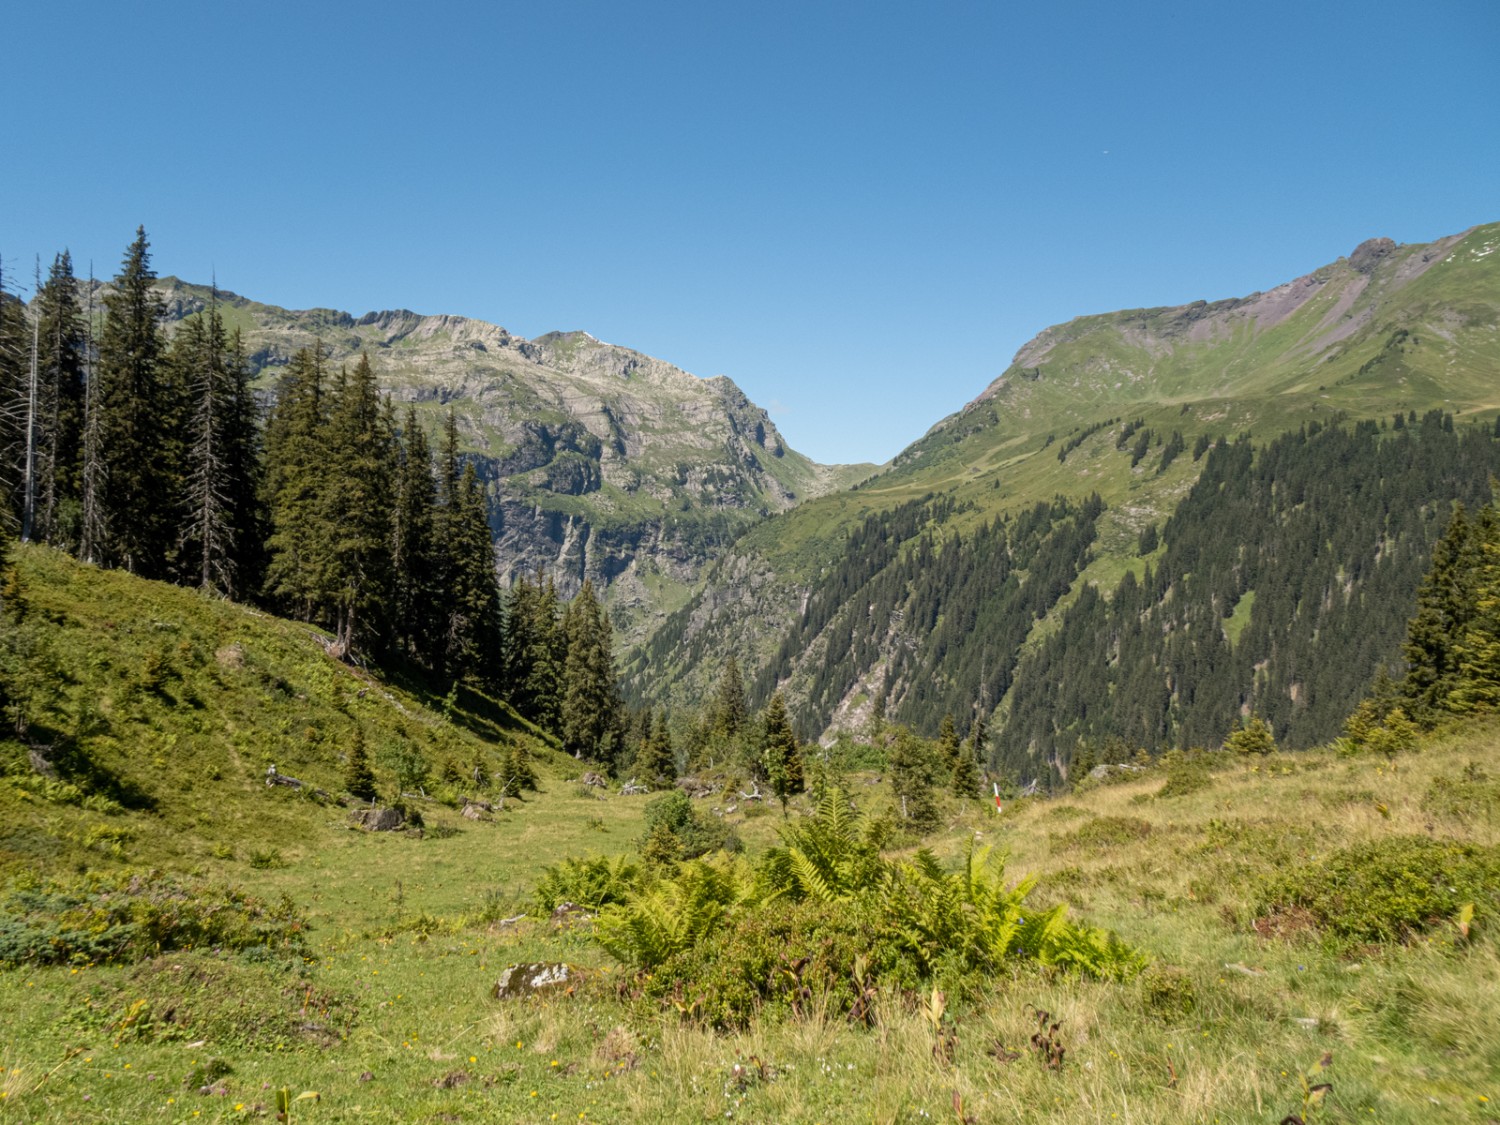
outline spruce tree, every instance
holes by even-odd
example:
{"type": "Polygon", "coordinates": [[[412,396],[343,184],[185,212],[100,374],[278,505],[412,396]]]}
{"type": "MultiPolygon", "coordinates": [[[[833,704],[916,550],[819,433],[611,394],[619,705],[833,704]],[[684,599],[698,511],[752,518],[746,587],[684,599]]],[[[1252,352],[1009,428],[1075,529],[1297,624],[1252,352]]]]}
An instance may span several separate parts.
{"type": "Polygon", "coordinates": [[[36,302],[39,427],[36,538],[60,546],[77,545],[81,494],[81,440],[82,436],[86,333],[70,256],[66,251],[55,257],[46,282],[39,290],[36,302]]]}
{"type": "Polygon", "coordinates": [[[173,340],[168,359],[178,384],[184,388],[187,402],[187,438],[184,456],[183,520],[177,551],[181,581],[230,597],[241,596],[258,578],[261,528],[257,491],[259,469],[258,442],[242,344],[226,334],[214,290],[207,312],[184,323],[173,340]]]}
{"type": "Polygon", "coordinates": [[[379,652],[386,637],[388,603],[391,585],[390,521],[392,504],[393,436],[389,433],[374,375],[367,356],[362,354],[352,373],[341,373],[333,394],[326,431],[328,468],[318,506],[319,523],[327,537],[328,591],[334,616],[336,643],[342,652],[379,652]]]}
{"type": "Polygon", "coordinates": [[[164,303],[153,288],[155,279],[144,228],[138,228],[136,239],[127,250],[121,269],[105,299],[105,316],[99,347],[101,446],[106,464],[103,523],[110,529],[102,554],[106,560],[149,578],[165,574],[169,546],[175,538],[179,403],[162,364],[164,303]]]}
{"type": "Polygon", "coordinates": [[[932,753],[927,743],[904,727],[897,727],[888,757],[892,793],[903,821],[918,832],[924,832],[937,824],[938,812],[933,790],[935,767],[932,753]]]}
{"type": "Polygon", "coordinates": [[[961,746],[954,719],[951,713],[945,713],[941,721],[937,745],[938,768],[942,777],[952,778],[958,770],[961,754],[961,746]]]}
{"type": "MultiPolygon", "coordinates": [[[[1476,610],[1473,584],[1477,575],[1476,530],[1469,523],[1462,505],[1456,504],[1445,531],[1433,548],[1430,566],[1418,590],[1416,610],[1408,625],[1403,651],[1408,670],[1400,690],[1407,712],[1425,722],[1446,707],[1459,678],[1459,662],[1454,645],[1461,643],[1476,610]]],[[[1493,514],[1481,518],[1486,525],[1493,524],[1493,514]]]]}
{"type": "Polygon", "coordinates": [[[675,758],[665,714],[663,710],[651,725],[650,732],[637,755],[634,765],[634,775],[654,789],[669,788],[674,784],[677,776],[675,758]]]}
{"type": "Polygon", "coordinates": [[[366,747],[362,728],[356,725],[351,736],[344,776],[344,788],[350,795],[361,801],[373,801],[378,796],[375,777],[366,747]]]}
{"type": "Polygon", "coordinates": [[[560,719],[563,748],[576,757],[590,756],[612,766],[619,748],[623,705],[619,697],[613,660],[613,637],[608,618],[596,596],[591,582],[587,580],[569,608],[565,630],[567,645],[563,677],[564,689],[560,719]]]}
{"type": "Polygon", "coordinates": [[[500,682],[501,610],[495,567],[494,547],[489,526],[485,494],[472,463],[464,467],[451,508],[447,515],[445,548],[449,557],[447,603],[450,615],[445,623],[446,650],[444,664],[450,676],[469,679],[486,686],[500,682]]]}
{"type": "Polygon", "coordinates": [[[398,650],[436,671],[440,658],[436,651],[437,627],[433,605],[437,597],[434,528],[436,492],[431,453],[425,432],[417,418],[415,407],[408,405],[399,434],[392,520],[393,629],[398,650]]]}
{"type": "Polygon", "coordinates": [[[785,813],[789,797],[804,789],[804,776],[800,748],[792,728],[782,695],[779,691],[772,695],[764,714],[761,742],[763,767],[770,787],[780,802],[785,813]]]}
{"type": "Polygon", "coordinates": [[[545,730],[562,737],[561,712],[565,683],[564,672],[568,648],[568,637],[561,614],[555,585],[550,577],[544,579],[538,574],[532,607],[527,648],[523,661],[526,672],[523,694],[530,707],[527,717],[545,730]]]}
{"type": "Polygon", "coordinates": [[[1465,575],[1462,584],[1466,586],[1471,607],[1451,646],[1451,658],[1456,667],[1453,684],[1447,698],[1447,708],[1457,712],[1491,711],[1500,708],[1500,524],[1491,505],[1486,505],[1476,526],[1471,547],[1463,564],[1465,575]]]}
{"type": "Polygon", "coordinates": [[[725,657],[710,712],[710,725],[712,733],[724,739],[736,737],[746,720],[745,690],[741,673],[734,655],[730,654],[725,657]]]}
{"type": "Polygon", "coordinates": [[[980,765],[987,752],[985,746],[987,734],[984,716],[980,714],[975,717],[968,740],[960,746],[951,777],[950,788],[954,796],[965,798],[984,796],[984,783],[980,765]]]}
{"type": "Polygon", "coordinates": [[[265,450],[264,490],[271,533],[266,544],[269,555],[265,584],[267,594],[283,612],[306,621],[316,621],[327,590],[331,560],[322,504],[325,476],[329,468],[325,430],[325,396],[323,359],[320,348],[305,348],[295,354],[280,378],[264,432],[265,450]]]}

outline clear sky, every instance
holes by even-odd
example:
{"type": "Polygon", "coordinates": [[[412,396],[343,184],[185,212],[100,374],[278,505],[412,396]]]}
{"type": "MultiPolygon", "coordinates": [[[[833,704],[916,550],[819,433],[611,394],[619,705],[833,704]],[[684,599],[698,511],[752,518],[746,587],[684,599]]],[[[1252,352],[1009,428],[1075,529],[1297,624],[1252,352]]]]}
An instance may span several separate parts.
{"type": "Polygon", "coordinates": [[[1337,258],[1371,235],[1420,242],[1500,217],[1500,5],[1494,0],[1262,0],[1261,4],[938,2],[382,2],[187,4],[81,1],[8,5],[0,25],[0,248],[9,274],[65,247],[109,276],[139,223],[147,226],[158,269],[284,306],[456,313],[491,320],[525,336],[578,327],[704,375],[727,374],[766,407],[793,446],[823,461],[884,460],[981,390],[1036,331],[1081,313],[1238,295],[1267,288],[1337,258]]]}

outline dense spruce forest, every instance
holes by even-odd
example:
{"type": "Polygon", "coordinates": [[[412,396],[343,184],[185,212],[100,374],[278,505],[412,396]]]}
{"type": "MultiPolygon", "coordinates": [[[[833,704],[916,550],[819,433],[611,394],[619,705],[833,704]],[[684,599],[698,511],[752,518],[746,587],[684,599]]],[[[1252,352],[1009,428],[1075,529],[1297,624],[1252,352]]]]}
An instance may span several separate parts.
{"type": "MultiPolygon", "coordinates": [[[[867,517],[847,538],[841,558],[814,582],[774,655],[751,679],[749,698],[761,703],[802,669],[807,687],[787,703],[803,732],[820,732],[847,701],[867,693],[871,714],[935,739],[945,718],[991,731],[980,754],[991,770],[1058,789],[1080,768],[1174,748],[1217,747],[1253,715],[1290,749],[1327,742],[1378,679],[1405,675],[1402,641],[1424,571],[1456,505],[1472,510],[1485,503],[1500,462],[1500,436],[1492,423],[1456,425],[1451,414],[1436,410],[1375,420],[1314,423],[1269,441],[1163,435],[1152,471],[1160,474],[1179,456],[1199,463],[1198,476],[1168,519],[1141,529],[1135,558],[1114,588],[1075,582],[1093,558],[1102,501],[1058,499],[960,531],[952,526],[973,504],[930,495],[867,517]]],[[[703,633],[691,633],[689,615],[679,614],[646,646],[644,666],[679,646],[695,659],[711,659],[703,633]]],[[[1114,444],[1130,454],[1152,431],[1127,421],[1114,444]]]]}
{"type": "Polygon", "coordinates": [[[1329,740],[1380,675],[1401,674],[1402,640],[1417,588],[1456,503],[1473,507],[1488,499],[1490,478],[1500,467],[1500,441],[1491,425],[1455,427],[1451,416],[1437,411],[1377,422],[1307,427],[1258,447],[1247,438],[1220,440],[1208,450],[1200,479],[1159,533],[1143,532],[1144,577],[1129,571],[1112,592],[1086,585],[1056,631],[1020,663],[994,750],[996,764],[1031,776],[1066,773],[1075,756],[1087,765],[1144,747],[1153,750],[1220,745],[1244,715],[1261,717],[1288,748],[1306,747],[1329,740]]]}
{"type": "MultiPolygon", "coordinates": [[[[329,652],[353,662],[374,662],[443,693],[459,683],[504,699],[571,753],[611,765],[621,749],[628,719],[616,689],[611,625],[590,584],[565,605],[548,580],[523,577],[503,594],[498,585],[485,494],[460,448],[451,412],[436,447],[410,407],[400,417],[379,390],[368,358],[331,372],[319,348],[295,354],[264,404],[251,390],[244,348],[214,304],[167,336],[144,229],[138,232],[110,286],[80,285],[67,252],[57,256],[29,311],[0,291],[0,536],[57,547],[88,562],[254,604],[330,631],[329,652]]],[[[24,590],[8,589],[3,602],[15,638],[24,609],[24,590]]]]}

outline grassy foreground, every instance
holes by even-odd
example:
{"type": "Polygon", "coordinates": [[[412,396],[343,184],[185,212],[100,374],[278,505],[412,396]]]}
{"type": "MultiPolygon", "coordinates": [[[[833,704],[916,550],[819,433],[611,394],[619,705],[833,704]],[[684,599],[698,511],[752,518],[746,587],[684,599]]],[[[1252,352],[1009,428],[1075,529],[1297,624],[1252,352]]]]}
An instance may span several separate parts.
{"type": "MultiPolygon", "coordinates": [[[[70,964],[0,970],[0,1121],[234,1121],[276,1118],[278,1091],[288,1090],[291,1121],[794,1121],[1278,1122],[1304,1110],[1301,1076],[1327,1054],[1329,1091],[1307,1121],[1500,1121],[1500,971],[1488,887],[1467,937],[1446,918],[1409,943],[1332,939],[1309,909],[1267,903],[1265,887],[1349,846],[1415,836],[1492,847],[1500,842],[1500,790],[1491,774],[1499,728],[1479,724],[1438,736],[1398,759],[1322,752],[1160,767],[1056,800],[951,804],[929,845],[954,862],[975,838],[1009,852],[1008,875],[1041,874],[1037,900],[1069,901],[1076,914],[1151,952],[1154,965],[1129,984],[1098,983],[1021,966],[949,999],[950,1062],[914,997],[881,993],[871,1030],[824,1011],[717,1035],[615,993],[623,971],[592,942],[587,924],[564,930],[522,911],[542,867],[564,856],[634,850],[648,798],[595,794],[570,778],[576,767],[518,728],[429,710],[421,698],[370,680],[336,705],[322,684],[348,675],[294,627],[177,591],[77,569],[38,554],[26,563],[36,602],[56,615],[54,639],[73,676],[45,713],[59,737],[74,729],[86,687],[103,715],[77,737],[120,784],[114,806],[43,786],[13,770],[0,785],[8,873],[159,868],[230,882],[271,903],[290,895],[312,926],[300,955],[204,949],[167,953],[125,966],[70,964]],[[425,837],[352,831],[345,810],[260,781],[262,753],[333,789],[338,779],[338,739],[304,736],[308,726],[337,731],[357,718],[372,745],[399,736],[433,754],[489,754],[516,737],[534,748],[542,789],[483,823],[429,802],[425,837]],[[558,959],[592,970],[576,993],[545,1002],[493,1000],[490,989],[507,964],[558,959]],[[165,632],[176,673],[158,688],[125,691],[135,653],[155,653],[165,632]],[[94,670],[79,671],[100,603],[136,648],[94,638],[94,670]],[[191,733],[202,769],[189,769],[164,751],[191,733]],[[78,584],[112,583],[103,602],[78,584]]],[[[728,813],[752,854],[773,842],[779,813],[728,813]]],[[[886,787],[858,774],[849,780],[862,805],[883,807],[886,787]]]]}

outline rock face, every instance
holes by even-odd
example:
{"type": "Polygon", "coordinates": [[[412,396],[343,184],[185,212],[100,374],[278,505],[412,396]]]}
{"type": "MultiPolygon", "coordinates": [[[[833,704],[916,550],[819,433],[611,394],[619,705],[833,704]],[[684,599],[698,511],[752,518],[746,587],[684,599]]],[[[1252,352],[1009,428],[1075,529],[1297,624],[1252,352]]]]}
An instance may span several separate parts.
{"type": "MultiPolygon", "coordinates": [[[[869,466],[827,468],[788,448],[769,416],[724,375],[702,380],[662,361],[579,332],[551,333],[530,341],[484,321],[395,310],[356,316],[327,309],[289,311],[220,291],[218,305],[242,332],[262,389],[269,394],[280,370],[299,348],[321,344],[334,370],[366,351],[383,387],[398,403],[413,402],[431,431],[451,406],[456,412],[461,441],[488,491],[501,581],[541,570],[569,597],[589,578],[603,591],[625,641],[638,640],[750,523],[865,476],[869,466]]],[[[172,321],[206,309],[209,289],[166,278],[160,283],[172,321]]]]}
{"type": "Polygon", "coordinates": [[[565,993],[575,986],[580,972],[566,963],[552,963],[532,963],[512,965],[503,971],[493,989],[495,999],[508,1000],[565,993]]]}

